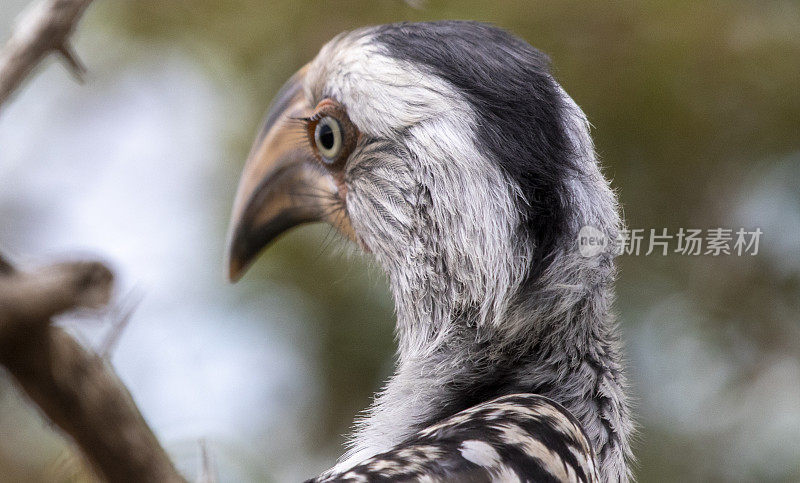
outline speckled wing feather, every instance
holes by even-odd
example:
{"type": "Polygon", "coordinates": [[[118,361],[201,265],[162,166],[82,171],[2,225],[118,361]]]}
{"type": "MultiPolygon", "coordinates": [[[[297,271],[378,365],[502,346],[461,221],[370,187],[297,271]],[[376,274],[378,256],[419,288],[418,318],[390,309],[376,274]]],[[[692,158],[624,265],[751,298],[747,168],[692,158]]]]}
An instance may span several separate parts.
{"type": "Polygon", "coordinates": [[[516,394],[501,397],[472,407],[421,430],[404,442],[385,452],[372,457],[349,469],[338,473],[326,473],[309,482],[390,482],[409,481],[434,482],[599,482],[593,451],[577,419],[556,402],[541,396],[529,394],[516,394]]]}

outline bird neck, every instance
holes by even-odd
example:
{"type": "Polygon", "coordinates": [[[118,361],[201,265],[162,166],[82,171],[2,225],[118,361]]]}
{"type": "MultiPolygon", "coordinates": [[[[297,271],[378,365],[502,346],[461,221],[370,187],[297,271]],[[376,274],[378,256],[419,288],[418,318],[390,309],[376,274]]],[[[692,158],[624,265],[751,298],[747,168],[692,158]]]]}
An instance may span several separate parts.
{"type": "Polygon", "coordinates": [[[396,371],[363,420],[358,423],[351,449],[340,463],[355,462],[399,443],[415,431],[467,408],[505,394],[528,393],[544,395],[561,404],[580,420],[595,450],[607,481],[625,481],[627,477],[626,457],[630,454],[628,440],[631,427],[628,405],[624,394],[625,380],[622,372],[619,343],[610,307],[613,297],[614,267],[610,256],[585,261],[565,253],[556,257],[548,270],[536,280],[525,284],[513,298],[506,313],[497,325],[478,325],[466,310],[455,311],[434,303],[426,309],[429,320],[402,320],[409,315],[421,316],[419,307],[397,306],[400,351],[396,371]],[[422,328],[431,332],[427,337],[433,349],[410,352],[417,342],[402,339],[411,335],[404,332],[411,327],[422,328]],[[444,334],[436,334],[436,327],[457,327],[444,334]],[[438,317],[452,317],[447,322],[438,317]]]}

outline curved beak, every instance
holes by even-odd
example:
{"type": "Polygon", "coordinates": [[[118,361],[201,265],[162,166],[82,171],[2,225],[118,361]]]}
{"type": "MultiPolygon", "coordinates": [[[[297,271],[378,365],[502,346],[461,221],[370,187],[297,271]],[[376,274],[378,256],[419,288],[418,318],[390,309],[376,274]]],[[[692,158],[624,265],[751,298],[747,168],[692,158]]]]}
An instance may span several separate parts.
{"type": "MultiPolygon", "coordinates": [[[[251,151],[240,179],[229,228],[227,256],[228,276],[231,281],[237,281],[267,245],[292,227],[306,223],[326,220],[332,216],[337,195],[337,187],[332,177],[319,165],[307,140],[305,128],[297,119],[309,116],[312,109],[305,99],[302,86],[307,67],[303,67],[283,87],[272,104],[263,127],[251,151]]],[[[340,224],[350,225],[343,215],[335,220],[340,224]]]]}

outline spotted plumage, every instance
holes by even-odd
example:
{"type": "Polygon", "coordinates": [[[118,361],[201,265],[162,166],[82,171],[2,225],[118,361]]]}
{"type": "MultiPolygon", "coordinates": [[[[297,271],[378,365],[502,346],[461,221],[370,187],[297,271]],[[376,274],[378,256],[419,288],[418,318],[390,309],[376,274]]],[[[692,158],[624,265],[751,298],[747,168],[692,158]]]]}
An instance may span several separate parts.
{"type": "Polygon", "coordinates": [[[526,394],[516,394],[501,397],[472,407],[419,431],[410,438],[392,449],[369,458],[349,469],[329,473],[308,481],[316,483],[381,481],[386,482],[412,481],[443,482],[556,482],[560,481],[587,482],[599,482],[592,448],[578,421],[560,405],[542,396],[526,394]]]}
{"type": "Polygon", "coordinates": [[[621,226],[616,199],[597,162],[585,115],[549,72],[547,57],[523,41],[498,28],[474,22],[405,23],[360,29],[334,37],[281,91],[254,146],[241,180],[231,227],[230,270],[236,278],[264,245],[292,226],[313,221],[328,221],[367,252],[384,269],[396,306],[398,350],[395,372],[362,418],[358,419],[344,455],[319,481],[628,481],[632,424],[615,320],[611,309],[615,273],[613,249],[586,258],[578,251],[577,234],[582,226],[591,226],[613,243],[621,226]]]}

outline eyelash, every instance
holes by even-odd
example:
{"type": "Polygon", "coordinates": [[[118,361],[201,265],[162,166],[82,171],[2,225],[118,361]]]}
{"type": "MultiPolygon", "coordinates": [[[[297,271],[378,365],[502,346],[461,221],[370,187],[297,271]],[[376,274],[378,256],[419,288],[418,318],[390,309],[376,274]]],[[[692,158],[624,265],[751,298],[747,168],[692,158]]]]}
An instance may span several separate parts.
{"type": "Polygon", "coordinates": [[[306,128],[310,127],[313,123],[317,122],[318,120],[317,116],[313,116],[309,117],[304,117],[294,118],[295,120],[300,122],[304,124],[306,128]]]}
{"type": "Polygon", "coordinates": [[[313,116],[297,118],[297,119],[303,122],[307,125],[310,125],[317,122],[318,121],[327,114],[323,112],[317,112],[312,115],[313,116]]]}

